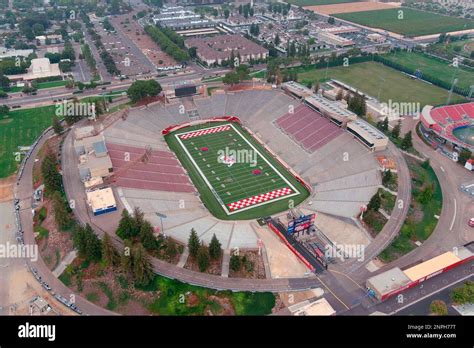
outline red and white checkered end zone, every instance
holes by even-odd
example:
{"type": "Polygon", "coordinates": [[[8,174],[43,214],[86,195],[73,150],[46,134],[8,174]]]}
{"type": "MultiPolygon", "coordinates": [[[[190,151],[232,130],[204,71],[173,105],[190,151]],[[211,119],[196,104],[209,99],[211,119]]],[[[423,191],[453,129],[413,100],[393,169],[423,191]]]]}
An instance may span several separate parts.
{"type": "Polygon", "coordinates": [[[225,126],[217,127],[209,129],[206,129],[198,131],[188,133],[181,135],[180,136],[181,139],[188,139],[194,137],[202,136],[203,135],[216,133],[229,130],[231,127],[227,125],[225,126]]]}
{"type": "Polygon", "coordinates": [[[276,199],[276,198],[290,194],[293,192],[290,188],[285,187],[262,194],[243,199],[238,201],[227,204],[230,211],[234,211],[250,206],[271,200],[276,199]]]}

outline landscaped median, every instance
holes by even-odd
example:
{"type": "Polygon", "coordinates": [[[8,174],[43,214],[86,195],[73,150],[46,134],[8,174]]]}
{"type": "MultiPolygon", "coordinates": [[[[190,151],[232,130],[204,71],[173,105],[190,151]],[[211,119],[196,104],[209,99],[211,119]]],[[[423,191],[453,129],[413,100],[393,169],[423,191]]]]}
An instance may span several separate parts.
{"type": "Polygon", "coordinates": [[[418,242],[422,243],[429,237],[436,227],[438,220],[436,216],[440,216],[442,205],[442,194],[440,185],[436,175],[429,163],[429,161],[421,162],[409,156],[405,156],[412,180],[412,199],[407,217],[401,229],[399,234],[392,242],[379,256],[382,261],[389,262],[394,260],[416,248],[418,242]]]}

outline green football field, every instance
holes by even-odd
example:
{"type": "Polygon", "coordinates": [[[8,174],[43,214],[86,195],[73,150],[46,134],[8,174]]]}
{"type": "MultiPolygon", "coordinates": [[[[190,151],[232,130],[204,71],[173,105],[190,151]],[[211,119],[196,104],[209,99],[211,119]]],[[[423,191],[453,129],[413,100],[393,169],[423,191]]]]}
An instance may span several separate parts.
{"type": "Polygon", "coordinates": [[[306,188],[300,183],[277,161],[243,129],[237,123],[210,123],[188,128],[174,132],[166,137],[170,147],[174,150],[199,191],[203,202],[216,217],[227,219],[250,219],[266,216],[292,208],[303,201],[308,195],[306,188]]]}
{"type": "Polygon", "coordinates": [[[472,29],[474,28],[474,20],[440,15],[435,13],[420,11],[404,7],[399,8],[368,11],[334,14],[333,16],[365,26],[382,29],[408,36],[418,36],[450,32],[454,31],[472,29]]]}

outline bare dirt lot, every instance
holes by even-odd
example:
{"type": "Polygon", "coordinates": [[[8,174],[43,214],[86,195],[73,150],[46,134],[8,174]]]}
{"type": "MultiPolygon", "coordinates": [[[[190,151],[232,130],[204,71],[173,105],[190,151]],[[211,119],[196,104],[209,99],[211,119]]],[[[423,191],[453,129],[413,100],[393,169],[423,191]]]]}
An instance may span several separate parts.
{"type": "Polygon", "coordinates": [[[8,201],[12,199],[13,199],[13,185],[15,181],[15,175],[10,176],[10,177],[3,179],[0,180],[0,202],[8,201]]]}
{"type": "Polygon", "coordinates": [[[400,6],[400,3],[390,3],[368,2],[355,2],[353,3],[345,3],[329,5],[313,6],[307,6],[303,8],[308,9],[313,11],[324,14],[349,13],[354,12],[371,11],[376,10],[389,9],[400,6]]]}

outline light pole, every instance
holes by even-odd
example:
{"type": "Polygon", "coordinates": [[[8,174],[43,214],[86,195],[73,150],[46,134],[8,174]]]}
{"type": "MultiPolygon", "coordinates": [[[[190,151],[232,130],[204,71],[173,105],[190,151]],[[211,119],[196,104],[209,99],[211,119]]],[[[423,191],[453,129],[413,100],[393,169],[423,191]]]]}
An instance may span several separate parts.
{"type": "Polygon", "coordinates": [[[162,213],[155,212],[155,213],[160,219],[161,226],[161,230],[164,236],[163,220],[165,218],[166,218],[168,217],[164,214],[160,214],[162,213]]]}

